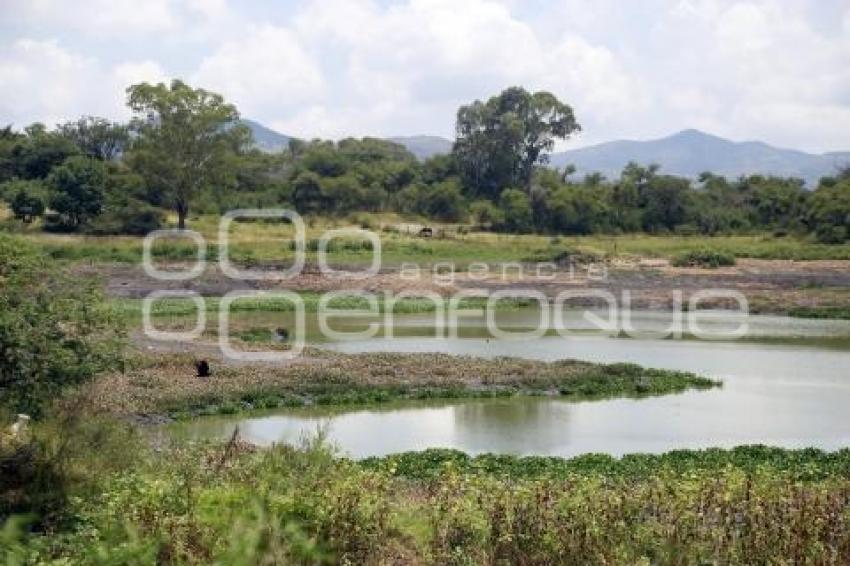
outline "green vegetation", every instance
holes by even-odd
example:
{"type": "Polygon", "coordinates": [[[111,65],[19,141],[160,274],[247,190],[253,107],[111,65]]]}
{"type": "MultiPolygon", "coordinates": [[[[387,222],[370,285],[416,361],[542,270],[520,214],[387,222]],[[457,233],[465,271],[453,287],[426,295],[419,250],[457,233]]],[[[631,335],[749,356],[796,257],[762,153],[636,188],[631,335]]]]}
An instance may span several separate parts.
{"type": "Polygon", "coordinates": [[[226,104],[220,95],[200,89],[193,89],[179,80],[173,80],[170,86],[143,83],[129,87],[127,104],[136,116],[131,123],[131,129],[136,136],[128,157],[129,165],[144,177],[149,185],[166,192],[178,215],[178,229],[184,229],[191,202],[197,198],[202,190],[233,183],[236,166],[232,161],[250,139],[250,132],[246,126],[238,124],[239,115],[234,105],[226,104]]]}
{"type": "MultiPolygon", "coordinates": [[[[223,445],[181,445],[150,451],[139,446],[120,466],[94,467],[115,451],[117,441],[133,444],[124,434],[102,429],[100,453],[75,461],[80,478],[88,472],[93,480],[68,482],[69,498],[58,508],[48,532],[27,532],[27,518],[11,518],[0,529],[0,559],[9,564],[53,560],[88,561],[95,558],[104,563],[210,563],[379,564],[388,561],[419,564],[689,563],[840,563],[847,552],[850,454],[745,447],[729,451],[674,452],[660,456],[629,456],[619,460],[594,454],[569,460],[485,455],[473,458],[454,452],[436,450],[357,462],[337,458],[318,438],[297,449],[282,445],[258,452],[235,439],[223,445]]],[[[91,431],[74,436],[90,439],[91,431]]]]}
{"type": "Polygon", "coordinates": [[[735,265],[735,258],[732,254],[704,248],[703,249],[688,251],[675,256],[670,263],[674,266],[681,267],[692,267],[715,268],[722,266],[730,266],[735,265]]]}
{"type": "Polygon", "coordinates": [[[58,397],[68,388],[85,382],[101,371],[111,368],[120,357],[120,329],[94,281],[76,281],[51,267],[46,258],[16,239],[0,234],[0,390],[3,394],[1,407],[14,411],[40,415],[46,403],[58,397]]]}
{"type": "MultiPolygon", "coordinates": [[[[592,174],[581,180],[545,167],[545,152],[579,128],[570,107],[547,93],[516,88],[460,108],[454,153],[419,162],[398,144],[372,138],[292,143],[278,154],[252,149],[236,108],[218,95],[175,81],[168,85],[135,84],[127,93],[135,118],[128,126],[89,116],[49,130],[42,124],[0,130],[0,194],[12,213],[1,222],[0,250],[0,563],[194,564],[322,564],[843,563],[850,553],[850,449],[832,453],[749,447],[614,458],[594,454],[572,459],[480,455],[435,449],[355,462],[337,456],[319,439],[298,448],[278,446],[262,451],[234,439],[223,445],[167,441],[144,426],[129,424],[281,406],[364,404],[398,400],[543,395],[575,400],[664,395],[721,384],[689,373],[564,360],[550,363],[509,358],[481,359],[434,354],[343,354],[309,350],[308,355],[282,366],[230,366],[211,357],[212,377],[198,379],[190,354],[124,356],[120,320],[140,316],[139,300],[105,300],[94,281],[60,270],[69,262],[140,262],[141,236],[168,223],[191,227],[205,236],[211,261],[217,259],[219,214],[233,208],[292,207],[307,217],[308,261],[315,261],[319,238],[327,228],[355,225],[382,232],[383,264],[454,262],[458,269],[475,262],[604,261],[640,256],[672,258],[674,265],[713,267],[734,264],[735,258],[850,259],[850,168],[839,172],[809,193],[799,180],[752,175],[731,181],[706,172],[698,181],[662,174],[652,165],[629,164],[616,180],[592,174]],[[6,425],[22,410],[35,417],[30,427],[6,425]],[[422,224],[433,228],[433,238],[417,237],[422,224]]],[[[269,267],[293,259],[290,223],[247,221],[232,225],[230,258],[244,265],[269,267]]],[[[812,292],[825,300],[790,310],[799,317],[850,317],[841,289],[812,292]]],[[[344,237],[329,246],[332,261],[351,266],[371,262],[372,244],[344,237]]],[[[153,256],[162,263],[192,262],[196,252],[190,241],[165,239],[154,245],[153,256]]],[[[157,301],[154,315],[179,317],[195,311],[187,300],[157,301]]],[[[290,311],[288,301],[237,300],[234,310],[290,311]]],[[[246,350],[267,338],[267,332],[251,327],[236,330],[246,350]]],[[[396,312],[431,311],[430,300],[403,298],[396,312]]],[[[362,298],[337,298],[335,308],[365,308],[362,298]]],[[[317,310],[318,293],[301,293],[307,310],[317,310]]],[[[501,309],[527,305],[521,301],[502,301],[501,309]]],[[[217,311],[220,300],[211,297],[204,308],[217,311]]]]}
{"type": "MultiPolygon", "coordinates": [[[[242,298],[233,302],[230,307],[230,312],[291,312],[295,308],[293,302],[283,298],[242,298]]],[[[151,310],[151,317],[176,317],[195,314],[197,308],[193,301],[185,298],[164,298],[153,303],[151,310]]],[[[437,305],[434,301],[426,298],[411,296],[405,296],[392,300],[392,311],[397,314],[406,314],[435,311],[437,305]]],[[[111,299],[110,303],[116,314],[131,320],[139,320],[142,314],[143,299],[111,299]]],[[[331,299],[328,304],[329,309],[348,310],[369,309],[369,302],[366,298],[354,295],[343,295],[331,299]]],[[[520,297],[516,298],[504,298],[495,303],[495,308],[502,310],[535,306],[539,304],[534,299],[520,297]]],[[[319,311],[320,302],[324,294],[315,292],[298,292],[306,312],[310,313],[319,311]]],[[[458,308],[484,308],[487,303],[487,298],[470,297],[459,300],[458,308]]],[[[204,297],[204,304],[207,312],[220,312],[221,297],[204,297]]],[[[385,295],[376,292],[378,313],[384,313],[390,307],[385,295]]],[[[444,299],[443,306],[448,307],[449,299],[444,299]]]]}
{"type": "Polygon", "coordinates": [[[214,374],[209,380],[198,380],[193,372],[192,358],[176,355],[131,359],[123,372],[102,377],[84,392],[95,401],[98,411],[117,415],[136,414],[158,414],[182,418],[204,414],[229,413],[260,408],[309,405],[358,404],[410,399],[447,399],[523,395],[556,395],[575,400],[597,399],[615,397],[645,397],[720,386],[720,382],[683,372],[647,369],[631,364],[601,365],[569,360],[550,363],[512,358],[483,359],[439,354],[369,354],[349,355],[312,350],[310,357],[290,365],[229,367],[213,360],[214,374]]]}
{"type": "MultiPolygon", "coordinates": [[[[283,151],[268,154],[251,147],[249,130],[239,123],[238,110],[218,95],[174,80],[170,85],[137,84],[128,89],[128,105],[136,116],[128,126],[88,116],[50,130],[36,123],[17,133],[8,127],[0,131],[0,194],[24,223],[32,223],[49,204],[43,228],[93,234],[139,234],[159,227],[164,209],[175,210],[177,227],[196,222],[189,212],[214,215],[237,208],[287,207],[311,218],[321,215],[338,218],[352,213],[391,212],[465,224],[472,220],[477,228],[501,232],[575,235],[640,233],[712,236],[718,235],[772,233],[783,239],[812,238],[826,246],[847,243],[850,212],[850,168],[822,179],[815,191],[807,190],[800,179],[753,175],[731,180],[706,172],[698,181],[661,173],[657,165],[629,163],[615,180],[595,174],[573,180],[573,169],[559,171],[546,167],[547,155],[557,139],[565,139],[580,128],[570,107],[547,92],[530,93],[515,86],[485,101],[475,101],[458,109],[457,140],[453,152],[420,162],[401,145],[373,138],[305,142],[296,139],[283,151]]],[[[775,252],[768,257],[786,257],[788,252],[775,252]]]]}
{"type": "Polygon", "coordinates": [[[619,458],[604,454],[587,454],[567,459],[541,456],[516,456],[501,454],[485,454],[473,456],[452,449],[432,449],[364,459],[359,462],[368,469],[387,470],[397,477],[424,480],[438,477],[448,469],[462,474],[500,477],[518,480],[527,479],[561,479],[582,475],[598,478],[647,479],[661,473],[684,475],[695,473],[719,473],[731,468],[751,474],[759,472],[781,473],[801,482],[826,480],[831,477],[850,477],[850,449],[828,452],[811,448],[795,450],[755,445],[729,449],[713,448],[702,450],[676,450],[657,455],[647,454],[629,454],[619,458]]]}
{"type": "Polygon", "coordinates": [[[823,305],[825,306],[809,307],[800,306],[792,308],[788,310],[788,315],[793,317],[817,319],[850,319],[850,307],[844,306],[835,306],[823,305]]]}
{"type": "MultiPolygon", "coordinates": [[[[460,233],[456,225],[439,225],[436,238],[425,240],[395,227],[405,221],[394,215],[361,213],[348,219],[318,221],[306,230],[308,241],[317,240],[325,229],[363,223],[381,229],[383,266],[399,266],[405,262],[415,262],[427,267],[438,262],[452,262],[459,270],[475,262],[495,264],[506,262],[551,261],[564,251],[580,257],[599,259],[641,257],[670,258],[682,253],[708,246],[712,249],[739,258],[805,260],[833,260],[850,259],[850,243],[835,245],[822,244],[804,238],[749,235],[714,236],[708,240],[703,236],[651,235],[642,234],[613,236],[598,235],[549,237],[536,235],[511,235],[482,232],[460,233]]],[[[140,263],[142,258],[142,241],[133,237],[98,237],[75,235],[45,235],[26,230],[23,235],[53,259],[68,262],[101,262],[140,263]]],[[[291,261],[294,255],[288,244],[292,237],[291,229],[284,225],[248,223],[236,226],[232,232],[230,258],[242,264],[291,261]]],[[[357,266],[372,263],[372,254],[360,241],[344,240],[351,243],[331,244],[328,258],[333,264],[357,266]]],[[[189,240],[161,239],[153,246],[152,255],[158,261],[193,261],[197,252],[189,240]]],[[[207,257],[211,262],[217,259],[217,216],[201,216],[194,220],[193,228],[203,234],[208,244],[207,257]]],[[[307,250],[307,262],[316,262],[316,252],[307,250]]]]}

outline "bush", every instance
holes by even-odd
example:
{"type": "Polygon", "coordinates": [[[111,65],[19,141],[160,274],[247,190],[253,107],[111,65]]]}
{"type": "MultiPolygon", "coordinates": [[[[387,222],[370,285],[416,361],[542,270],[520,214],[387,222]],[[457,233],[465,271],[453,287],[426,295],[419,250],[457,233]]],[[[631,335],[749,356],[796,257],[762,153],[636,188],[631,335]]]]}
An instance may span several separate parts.
{"type": "Polygon", "coordinates": [[[730,266],[735,265],[735,258],[732,254],[715,250],[707,249],[701,249],[684,252],[674,257],[671,262],[672,266],[683,267],[692,267],[715,268],[722,266],[730,266]]]}
{"type": "Polygon", "coordinates": [[[503,224],[505,220],[504,215],[490,200],[475,200],[469,207],[471,216],[478,226],[488,228],[503,224]]]}
{"type": "Polygon", "coordinates": [[[50,207],[60,215],[60,223],[69,230],[73,230],[102,212],[105,198],[104,187],[107,181],[107,174],[104,166],[101,162],[85,157],[75,156],[68,159],[61,165],[52,170],[47,180],[51,190],[50,207]]]}
{"type": "Polygon", "coordinates": [[[67,388],[87,381],[99,371],[113,366],[120,358],[119,328],[112,312],[95,282],[71,277],[50,267],[47,258],[25,242],[8,236],[0,236],[0,358],[0,388],[3,403],[11,412],[24,412],[37,417],[47,404],[67,388]]]}
{"type": "Polygon", "coordinates": [[[16,179],[0,184],[0,198],[8,202],[15,218],[28,223],[36,217],[43,215],[45,209],[46,195],[46,189],[43,183],[37,180],[22,180],[16,179]]]}
{"type": "Polygon", "coordinates": [[[118,234],[144,236],[153,231],[161,228],[163,219],[163,212],[155,207],[139,201],[132,201],[124,206],[118,207],[112,207],[100,216],[90,222],[86,229],[89,234],[104,235],[118,234]]]}
{"type": "Polygon", "coordinates": [[[842,244],[848,237],[848,232],[847,228],[843,226],[827,225],[822,225],[817,227],[816,232],[816,237],[819,243],[830,244],[842,244]]]}
{"type": "Polygon", "coordinates": [[[500,208],[504,216],[504,229],[511,232],[529,232],[533,227],[533,221],[531,205],[528,196],[522,191],[518,189],[505,189],[500,196],[500,208]]]}

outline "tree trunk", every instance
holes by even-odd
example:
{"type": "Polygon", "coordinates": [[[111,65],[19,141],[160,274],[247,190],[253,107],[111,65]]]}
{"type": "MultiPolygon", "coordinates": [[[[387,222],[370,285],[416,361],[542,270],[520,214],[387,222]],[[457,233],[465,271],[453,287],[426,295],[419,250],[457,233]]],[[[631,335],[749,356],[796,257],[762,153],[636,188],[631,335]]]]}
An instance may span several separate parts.
{"type": "Polygon", "coordinates": [[[185,220],[188,214],[188,205],[182,204],[177,204],[178,222],[178,230],[185,230],[185,220]]]}

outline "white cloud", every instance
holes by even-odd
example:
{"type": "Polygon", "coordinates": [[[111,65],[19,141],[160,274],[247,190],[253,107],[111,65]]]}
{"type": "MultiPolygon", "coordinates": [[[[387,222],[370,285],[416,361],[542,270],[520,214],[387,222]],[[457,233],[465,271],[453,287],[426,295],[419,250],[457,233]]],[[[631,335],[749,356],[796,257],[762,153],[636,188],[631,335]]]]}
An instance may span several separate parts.
{"type": "Polygon", "coordinates": [[[64,50],[54,41],[39,41],[28,39],[20,39],[13,44],[8,52],[0,61],[0,115],[18,125],[35,120],[43,121],[50,125],[67,117],[71,112],[78,113],[80,107],[89,102],[90,92],[85,85],[95,79],[98,71],[96,61],[64,50]]]}
{"type": "MultiPolygon", "coordinates": [[[[345,54],[335,78],[344,84],[345,99],[320,100],[326,120],[335,125],[336,136],[354,133],[383,134],[428,132],[450,134],[457,106],[477,98],[486,98],[511,85],[523,85],[531,89],[549,89],[595,121],[606,121],[612,116],[628,113],[646,103],[646,93],[636,78],[630,75],[614,53],[575,34],[561,34],[553,41],[543,41],[532,26],[513,15],[504,4],[486,0],[472,0],[460,3],[447,0],[415,0],[383,9],[366,0],[352,2],[333,0],[311,4],[295,21],[297,33],[317,49],[332,46],[345,54]]],[[[292,123],[303,121],[304,114],[292,123]]]]}
{"type": "Polygon", "coordinates": [[[850,103],[850,10],[838,1],[796,0],[655,0],[651,5],[613,0],[564,0],[546,5],[515,0],[310,0],[260,5],[223,0],[94,0],[71,3],[58,0],[0,0],[5,22],[0,29],[0,83],[0,111],[18,121],[75,116],[84,112],[121,114],[126,83],[180,76],[195,84],[219,91],[236,104],[244,115],[304,137],[428,133],[451,135],[456,107],[517,84],[533,90],[546,89],[573,106],[584,129],[578,144],[624,137],[654,137],[692,126],[739,139],[760,138],[772,143],[815,150],[850,148],[847,114],[850,103]]]}
{"type": "Polygon", "coordinates": [[[125,88],[130,85],[142,82],[156,83],[165,82],[169,80],[163,68],[156,61],[146,60],[147,61],[121,63],[115,67],[112,73],[117,83],[125,88]]]}
{"type": "Polygon", "coordinates": [[[13,44],[5,56],[0,56],[0,116],[20,127],[35,121],[41,121],[49,126],[87,114],[103,116],[114,119],[124,119],[130,114],[124,105],[126,87],[131,83],[146,80],[166,80],[163,70],[154,61],[124,62],[112,68],[104,68],[96,59],[78,54],[64,48],[55,40],[41,41],[30,39],[20,39],[13,44]]]}
{"type": "Polygon", "coordinates": [[[24,2],[17,2],[6,11],[10,20],[39,25],[58,25],[65,29],[73,28],[95,34],[116,35],[124,35],[130,33],[146,33],[172,30],[177,27],[177,19],[170,0],[94,0],[78,1],[56,0],[28,0],[24,2]]]}
{"type": "Polygon", "coordinates": [[[192,77],[192,83],[220,92],[237,104],[245,116],[273,117],[291,111],[296,104],[304,104],[321,95],[324,84],[321,72],[309,53],[303,48],[297,37],[285,28],[265,25],[250,31],[243,39],[226,42],[202,60],[197,72],[192,77]]]}

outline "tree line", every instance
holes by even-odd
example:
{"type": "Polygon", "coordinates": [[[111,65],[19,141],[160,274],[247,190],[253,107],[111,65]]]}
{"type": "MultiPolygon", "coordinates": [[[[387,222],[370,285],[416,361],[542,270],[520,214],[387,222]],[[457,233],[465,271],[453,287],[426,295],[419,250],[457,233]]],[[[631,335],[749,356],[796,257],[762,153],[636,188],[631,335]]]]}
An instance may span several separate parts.
{"type": "Polygon", "coordinates": [[[821,242],[838,243],[850,240],[850,166],[821,179],[815,190],[808,190],[801,179],[754,175],[731,179],[705,172],[696,180],[664,173],[657,165],[629,163],[615,180],[594,173],[579,179],[572,167],[560,170],[546,166],[555,143],[581,130],[571,108],[549,93],[512,87],[485,101],[476,101],[457,110],[456,141],[450,154],[435,156],[421,162],[402,145],[376,138],[306,141],[294,139],[280,152],[264,152],[253,146],[250,130],[240,122],[238,110],[219,95],[176,80],[167,85],[143,83],[129,87],[126,100],[135,117],[127,124],[87,116],[49,129],[36,123],[19,132],[9,127],[0,130],[0,196],[8,202],[16,218],[28,223],[43,215],[45,230],[111,234],[144,234],[163,225],[164,210],[173,210],[182,229],[192,213],[218,213],[240,207],[290,206],[306,215],[343,215],[358,211],[398,211],[450,222],[473,222],[481,229],[522,233],[581,234],[630,232],[704,234],[762,232],[812,234],[821,242]]]}

